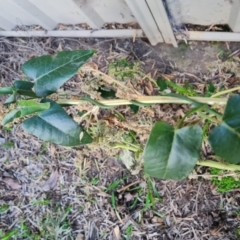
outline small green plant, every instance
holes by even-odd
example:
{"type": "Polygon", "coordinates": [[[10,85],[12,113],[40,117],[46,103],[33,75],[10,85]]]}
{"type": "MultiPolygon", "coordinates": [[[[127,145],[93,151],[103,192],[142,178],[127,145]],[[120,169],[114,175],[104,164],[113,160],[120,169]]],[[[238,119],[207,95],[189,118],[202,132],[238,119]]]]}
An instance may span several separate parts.
{"type": "Polygon", "coordinates": [[[161,197],[155,187],[155,185],[153,181],[150,177],[147,177],[147,183],[148,185],[147,190],[146,201],[145,199],[144,209],[142,211],[144,212],[150,209],[155,209],[155,204],[156,200],[159,201],[161,201],[161,197]]]}
{"type": "Polygon", "coordinates": [[[239,239],[240,235],[240,226],[237,230],[237,233],[236,234],[239,239]]]}
{"type": "MultiPolygon", "coordinates": [[[[111,94],[111,99],[97,101],[88,96],[81,97],[81,100],[67,100],[55,101],[50,99],[50,95],[56,93],[63,84],[76,74],[78,70],[95,52],[91,50],[77,50],[75,51],[67,51],[61,52],[54,56],[42,56],[28,61],[21,67],[27,79],[15,81],[12,87],[8,87],[0,88],[0,95],[10,95],[4,104],[16,103],[16,109],[11,110],[3,119],[3,126],[15,120],[21,123],[22,128],[27,132],[45,141],[65,146],[75,146],[92,143],[94,140],[91,135],[69,116],[62,106],[66,107],[71,105],[89,102],[101,108],[110,109],[120,105],[131,105],[136,112],[139,107],[145,107],[154,104],[174,103],[181,104],[191,104],[192,107],[180,121],[176,126],[172,126],[167,123],[160,121],[155,123],[152,129],[143,153],[144,163],[144,171],[152,177],[177,180],[185,178],[191,173],[196,164],[223,169],[240,170],[240,166],[235,164],[240,164],[240,95],[231,95],[229,99],[221,98],[216,98],[223,94],[227,94],[240,88],[229,89],[213,95],[209,98],[205,97],[187,97],[196,95],[192,88],[188,86],[182,87],[169,82],[157,81],[148,76],[147,77],[156,88],[160,88],[160,95],[156,96],[143,96],[135,95],[126,99],[121,99],[116,97],[112,99],[115,95],[111,94]],[[208,140],[215,154],[229,164],[212,161],[198,161],[199,155],[201,148],[203,136],[203,131],[200,124],[190,125],[184,125],[184,120],[192,114],[198,114],[204,122],[208,120],[211,124],[211,132],[209,133],[208,140]],[[179,94],[166,94],[163,90],[166,84],[176,89],[179,94]],[[210,106],[215,104],[221,105],[226,104],[224,115],[218,112],[214,108],[210,106]]],[[[126,77],[130,77],[134,74],[145,75],[138,70],[137,66],[129,65],[126,61],[122,61],[113,66],[114,74],[122,79],[126,77]],[[121,75],[121,67],[129,68],[125,75],[121,75]]],[[[111,81],[111,87],[120,88],[120,86],[123,90],[127,87],[121,82],[116,85],[117,81],[111,81]]],[[[213,92],[213,88],[209,85],[209,91],[213,92]]]]}
{"type": "Polygon", "coordinates": [[[132,78],[137,70],[137,66],[135,66],[127,61],[126,59],[120,59],[115,62],[110,63],[109,66],[109,73],[111,73],[116,77],[123,81],[126,79],[124,78],[132,78]]]}
{"type": "Polygon", "coordinates": [[[18,234],[19,230],[15,228],[10,231],[6,233],[0,232],[0,239],[3,240],[10,240],[11,239],[18,234]]]}
{"type": "Polygon", "coordinates": [[[3,143],[2,142],[1,147],[8,149],[12,148],[14,145],[15,144],[11,141],[7,142],[3,143]]]}
{"type": "Polygon", "coordinates": [[[224,193],[229,191],[240,187],[240,180],[236,180],[231,176],[226,176],[228,177],[223,177],[223,178],[219,180],[218,178],[214,178],[212,179],[212,183],[214,183],[217,187],[217,191],[221,193],[224,193]]]}
{"type": "Polygon", "coordinates": [[[9,209],[9,205],[5,204],[1,206],[0,207],[0,214],[8,210],[9,209]]]}
{"type": "Polygon", "coordinates": [[[131,240],[132,236],[133,229],[133,225],[131,224],[130,224],[125,231],[124,239],[129,240],[131,240]]]}
{"type": "Polygon", "coordinates": [[[218,177],[213,177],[211,180],[212,183],[217,186],[217,191],[221,193],[224,193],[240,187],[240,181],[239,177],[235,176],[236,177],[230,176],[224,176],[225,172],[224,170],[216,169],[217,168],[212,168],[210,172],[212,175],[216,175],[218,177]]]}

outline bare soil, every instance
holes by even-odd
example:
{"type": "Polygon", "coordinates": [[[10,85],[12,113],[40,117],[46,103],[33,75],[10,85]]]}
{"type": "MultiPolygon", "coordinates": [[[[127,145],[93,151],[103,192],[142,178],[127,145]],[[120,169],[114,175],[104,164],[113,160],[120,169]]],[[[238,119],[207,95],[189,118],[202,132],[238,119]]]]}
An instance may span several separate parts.
{"type": "MultiPolygon", "coordinates": [[[[142,170],[134,176],[116,156],[102,147],[89,146],[69,149],[42,142],[24,132],[19,125],[15,124],[10,132],[0,127],[0,209],[0,233],[8,233],[15,229],[17,233],[10,239],[84,239],[88,240],[101,239],[122,239],[207,240],[232,240],[239,239],[240,215],[240,188],[224,194],[219,194],[209,180],[204,177],[208,170],[202,167],[197,167],[193,178],[177,182],[173,181],[154,180],[153,182],[161,198],[155,201],[155,206],[145,210],[148,188],[148,181],[142,170]],[[105,191],[116,180],[121,180],[118,186],[113,190],[105,191]],[[128,239],[127,232],[130,228],[132,232],[128,239]],[[116,198],[114,204],[112,195],[116,198]]],[[[86,49],[96,49],[97,52],[91,61],[97,65],[99,72],[108,73],[108,64],[119,59],[126,58],[131,62],[140,62],[142,71],[155,79],[164,75],[170,77],[177,83],[190,82],[200,91],[204,89],[205,83],[211,81],[218,87],[228,85],[238,85],[240,79],[228,72],[216,70],[218,65],[213,65],[211,72],[207,71],[207,64],[216,61],[220,50],[233,52],[237,47],[236,45],[193,43],[187,46],[182,45],[177,49],[164,45],[153,47],[146,42],[138,39],[134,44],[131,39],[118,40],[112,39],[96,39],[38,38],[33,39],[9,38],[0,38],[0,87],[11,85],[13,81],[24,77],[21,71],[21,65],[30,58],[47,54],[53,54],[63,50],[86,49]]],[[[169,105],[163,107],[159,106],[153,106],[152,111],[142,110],[142,114],[149,122],[164,119],[170,123],[174,123],[180,112],[186,110],[184,106],[169,105]]],[[[154,90],[149,92],[149,85],[144,77],[138,90],[147,95],[154,94],[154,90]]],[[[120,107],[116,109],[130,121],[137,120],[130,116],[125,107],[120,107]]],[[[65,87],[70,90],[76,88],[76,78],[73,78],[65,87]]],[[[7,110],[1,103],[0,119],[7,110]]],[[[103,117],[108,114],[102,110],[99,114],[103,117]]]]}

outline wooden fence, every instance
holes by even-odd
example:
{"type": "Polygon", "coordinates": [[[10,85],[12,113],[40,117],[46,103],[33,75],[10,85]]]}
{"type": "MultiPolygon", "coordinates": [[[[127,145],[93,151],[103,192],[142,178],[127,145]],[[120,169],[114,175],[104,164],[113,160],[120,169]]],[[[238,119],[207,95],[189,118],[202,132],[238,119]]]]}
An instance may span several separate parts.
{"type": "Polygon", "coordinates": [[[176,47],[178,39],[189,40],[224,41],[240,41],[240,0],[142,0],[0,0],[0,36],[8,37],[13,36],[29,37],[34,36],[77,37],[131,37],[133,38],[146,36],[153,45],[162,42],[168,43],[176,47]],[[227,24],[233,32],[213,32],[211,26],[227,24]],[[188,31],[185,24],[209,26],[209,31],[198,31],[194,30],[188,31]],[[67,25],[75,25],[75,27],[67,27],[67,25]]]}

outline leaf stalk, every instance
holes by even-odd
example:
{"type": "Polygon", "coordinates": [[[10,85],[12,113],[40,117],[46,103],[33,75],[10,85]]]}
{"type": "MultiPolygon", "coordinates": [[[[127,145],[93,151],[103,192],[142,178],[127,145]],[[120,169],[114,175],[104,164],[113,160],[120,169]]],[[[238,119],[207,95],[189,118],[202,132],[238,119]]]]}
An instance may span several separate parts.
{"type": "Polygon", "coordinates": [[[226,164],[219,162],[208,160],[204,161],[199,161],[198,160],[197,165],[204,166],[208,167],[215,168],[223,170],[232,171],[240,171],[240,165],[228,164],[226,164]]]}

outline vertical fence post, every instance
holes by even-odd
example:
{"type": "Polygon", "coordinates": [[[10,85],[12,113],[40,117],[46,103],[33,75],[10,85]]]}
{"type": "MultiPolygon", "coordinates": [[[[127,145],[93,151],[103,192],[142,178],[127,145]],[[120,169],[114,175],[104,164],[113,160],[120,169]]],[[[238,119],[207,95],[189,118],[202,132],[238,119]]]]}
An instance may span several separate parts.
{"type": "Polygon", "coordinates": [[[146,0],[146,1],[158,27],[160,32],[161,32],[163,38],[166,43],[171,44],[175,47],[177,47],[177,43],[173,32],[172,29],[170,22],[169,23],[169,18],[166,12],[166,10],[163,4],[162,0],[146,0]]]}
{"type": "Polygon", "coordinates": [[[134,16],[137,20],[142,29],[152,45],[155,45],[160,42],[164,42],[163,38],[156,23],[148,6],[145,0],[125,0],[134,16]]]}

